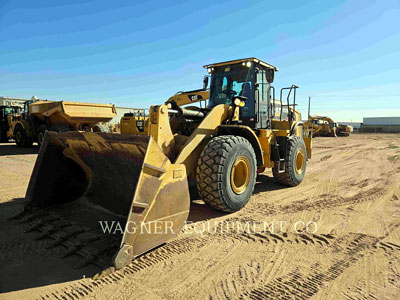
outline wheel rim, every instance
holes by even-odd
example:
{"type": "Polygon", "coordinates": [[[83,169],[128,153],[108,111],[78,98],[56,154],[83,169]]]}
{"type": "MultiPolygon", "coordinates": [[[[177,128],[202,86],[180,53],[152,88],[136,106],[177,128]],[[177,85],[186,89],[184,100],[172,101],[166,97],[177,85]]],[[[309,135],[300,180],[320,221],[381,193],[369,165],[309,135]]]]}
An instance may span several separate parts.
{"type": "Polygon", "coordinates": [[[16,142],[20,143],[22,138],[22,135],[20,131],[17,131],[16,134],[16,142]]]}
{"type": "Polygon", "coordinates": [[[233,191],[237,194],[241,194],[245,192],[249,184],[250,180],[251,169],[250,162],[247,157],[243,156],[239,156],[235,161],[232,167],[231,174],[231,184],[233,191]]]}
{"type": "Polygon", "coordinates": [[[298,151],[296,153],[296,161],[295,159],[296,165],[296,172],[297,174],[301,174],[302,173],[304,169],[304,165],[305,157],[304,153],[302,149],[298,149],[298,151]]]}

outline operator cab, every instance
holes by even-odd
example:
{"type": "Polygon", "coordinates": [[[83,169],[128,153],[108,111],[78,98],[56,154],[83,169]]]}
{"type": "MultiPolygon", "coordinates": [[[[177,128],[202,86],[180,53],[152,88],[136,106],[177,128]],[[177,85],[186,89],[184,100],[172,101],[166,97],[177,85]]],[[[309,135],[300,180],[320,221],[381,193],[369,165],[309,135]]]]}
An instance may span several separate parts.
{"type": "MultiPolygon", "coordinates": [[[[217,105],[222,104],[232,105],[233,101],[238,95],[246,98],[246,105],[240,109],[240,117],[241,123],[255,129],[266,129],[271,128],[271,120],[276,118],[286,120],[288,117],[289,97],[292,90],[298,88],[294,86],[282,89],[280,101],[276,100],[274,96],[275,92],[274,87],[271,85],[274,79],[274,73],[279,69],[257,58],[247,58],[212,64],[204,66],[211,75],[210,94],[208,106],[210,109],[217,105]],[[288,105],[282,105],[282,90],[290,89],[288,96],[288,105]]],[[[292,105],[295,106],[295,99],[292,105]]]]}

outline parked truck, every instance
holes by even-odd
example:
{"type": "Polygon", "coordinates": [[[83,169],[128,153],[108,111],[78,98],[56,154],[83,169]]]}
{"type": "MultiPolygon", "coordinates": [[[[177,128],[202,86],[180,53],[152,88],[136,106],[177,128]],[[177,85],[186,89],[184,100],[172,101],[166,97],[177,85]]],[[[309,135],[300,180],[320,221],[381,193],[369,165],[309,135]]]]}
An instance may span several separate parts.
{"type": "Polygon", "coordinates": [[[8,116],[13,115],[20,114],[24,108],[24,104],[27,100],[23,99],[19,99],[3,97],[0,97],[0,142],[3,143],[8,142],[8,141],[11,137],[8,132],[9,130],[8,116]]]}
{"type": "Polygon", "coordinates": [[[107,122],[116,116],[116,110],[114,105],[110,104],[103,104],[85,103],[64,101],[30,100],[25,103],[23,112],[18,114],[13,114],[8,116],[8,122],[9,126],[8,133],[16,142],[17,146],[22,147],[31,147],[34,141],[41,145],[46,131],[64,132],[67,131],[101,131],[102,127],[97,124],[107,122]]]}

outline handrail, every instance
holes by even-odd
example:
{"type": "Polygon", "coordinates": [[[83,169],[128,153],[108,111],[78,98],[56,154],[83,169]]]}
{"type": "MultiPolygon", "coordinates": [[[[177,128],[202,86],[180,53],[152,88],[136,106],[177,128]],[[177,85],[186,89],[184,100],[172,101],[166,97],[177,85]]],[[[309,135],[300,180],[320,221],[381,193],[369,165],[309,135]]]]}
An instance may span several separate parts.
{"type": "Polygon", "coordinates": [[[294,112],[296,104],[296,88],[297,90],[298,86],[292,84],[290,87],[282,88],[280,92],[280,98],[281,108],[280,121],[282,121],[282,108],[283,110],[282,98],[283,90],[289,90],[289,92],[287,96],[287,105],[284,105],[288,107],[288,114],[289,128],[291,128],[293,120],[293,116],[295,112],[294,112]],[[290,110],[290,97],[292,90],[294,90],[293,95],[294,99],[293,106],[293,114],[290,110]]]}
{"type": "Polygon", "coordinates": [[[270,84],[269,90],[273,89],[272,103],[273,101],[272,105],[270,102],[270,104],[271,116],[270,114],[269,119],[273,118],[275,115],[275,87],[271,85],[270,84]]]}

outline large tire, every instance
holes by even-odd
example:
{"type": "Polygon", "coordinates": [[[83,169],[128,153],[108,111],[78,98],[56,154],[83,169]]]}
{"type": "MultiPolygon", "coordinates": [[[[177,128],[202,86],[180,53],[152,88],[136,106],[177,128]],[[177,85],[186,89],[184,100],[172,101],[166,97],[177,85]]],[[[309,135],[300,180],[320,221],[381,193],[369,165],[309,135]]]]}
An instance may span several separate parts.
{"type": "Polygon", "coordinates": [[[248,140],[242,137],[231,135],[226,135],[213,138],[208,143],[203,150],[199,159],[196,175],[197,187],[200,196],[206,204],[215,209],[226,212],[234,212],[239,210],[247,204],[253,192],[256,178],[256,158],[254,150],[248,140]]]}
{"type": "Polygon", "coordinates": [[[284,185],[291,186],[295,186],[299,185],[302,181],[305,175],[307,158],[307,153],[305,144],[303,138],[296,136],[288,139],[287,144],[286,154],[285,161],[285,170],[282,174],[278,172],[278,168],[274,166],[272,170],[273,171],[273,175],[277,183],[284,185]]]}
{"type": "Polygon", "coordinates": [[[101,124],[95,124],[97,125],[93,126],[92,130],[93,132],[97,132],[110,133],[111,132],[109,127],[107,125],[101,124]]]}
{"type": "Polygon", "coordinates": [[[40,147],[43,141],[45,134],[46,130],[47,132],[47,127],[43,124],[39,126],[38,131],[37,142],[39,146],[40,147]]]}
{"type": "Polygon", "coordinates": [[[18,126],[15,130],[15,134],[14,134],[17,146],[24,148],[32,147],[33,141],[32,137],[28,137],[26,133],[26,131],[22,126],[18,126]]]}

